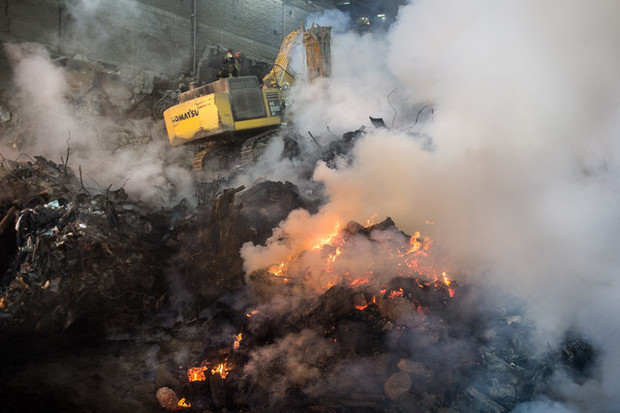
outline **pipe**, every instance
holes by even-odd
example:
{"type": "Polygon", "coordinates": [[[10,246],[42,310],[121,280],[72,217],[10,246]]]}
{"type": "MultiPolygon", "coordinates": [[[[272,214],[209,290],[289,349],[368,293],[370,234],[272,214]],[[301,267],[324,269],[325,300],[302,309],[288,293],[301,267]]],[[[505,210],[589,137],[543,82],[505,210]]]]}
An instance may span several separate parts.
{"type": "Polygon", "coordinates": [[[191,65],[191,71],[192,77],[196,78],[197,72],[197,7],[196,0],[192,0],[191,7],[191,24],[192,28],[191,39],[191,59],[190,57],[191,65]]]}

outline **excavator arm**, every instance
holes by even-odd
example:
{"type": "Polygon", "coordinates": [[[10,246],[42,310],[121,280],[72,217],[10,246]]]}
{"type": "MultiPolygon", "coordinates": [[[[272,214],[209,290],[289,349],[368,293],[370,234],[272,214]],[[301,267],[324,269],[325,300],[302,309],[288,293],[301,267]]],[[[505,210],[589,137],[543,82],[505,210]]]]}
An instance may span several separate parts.
{"type": "Polygon", "coordinates": [[[278,56],[272,69],[263,79],[263,86],[267,88],[274,88],[285,89],[289,86],[294,83],[295,79],[294,75],[289,70],[290,58],[290,54],[297,38],[303,30],[303,27],[288,34],[282,42],[278,56]]]}
{"type": "Polygon", "coordinates": [[[307,68],[308,80],[311,81],[318,77],[326,77],[330,75],[331,67],[331,55],[330,51],[331,33],[331,27],[325,27],[317,25],[313,23],[310,29],[306,30],[303,25],[298,29],[287,35],[281,45],[280,50],[272,70],[263,79],[263,86],[269,88],[274,88],[285,89],[295,83],[295,76],[289,68],[290,62],[290,55],[299,35],[301,34],[305,50],[307,68]]]}

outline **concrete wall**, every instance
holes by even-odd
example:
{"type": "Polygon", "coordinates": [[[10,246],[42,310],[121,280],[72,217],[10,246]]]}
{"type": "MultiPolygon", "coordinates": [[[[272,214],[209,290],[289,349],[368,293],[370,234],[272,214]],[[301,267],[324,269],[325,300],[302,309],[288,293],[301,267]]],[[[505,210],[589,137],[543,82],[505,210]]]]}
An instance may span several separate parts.
{"type": "MultiPolygon", "coordinates": [[[[73,56],[80,54],[92,59],[117,65],[124,69],[149,70],[167,73],[192,70],[192,0],[0,0],[0,41],[26,41],[44,44],[53,54],[73,56]]],[[[198,59],[208,45],[218,45],[224,48],[232,48],[253,59],[260,60],[273,60],[285,35],[296,28],[312,13],[324,9],[315,3],[298,0],[196,0],[197,44],[198,59]]]]}

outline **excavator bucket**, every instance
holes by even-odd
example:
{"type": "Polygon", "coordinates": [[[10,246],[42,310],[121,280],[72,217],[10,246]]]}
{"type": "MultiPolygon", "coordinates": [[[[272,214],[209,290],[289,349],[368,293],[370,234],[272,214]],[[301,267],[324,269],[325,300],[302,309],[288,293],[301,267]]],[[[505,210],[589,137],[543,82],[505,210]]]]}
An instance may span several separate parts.
{"type": "Polygon", "coordinates": [[[318,77],[329,77],[331,73],[331,52],[330,48],[331,38],[331,27],[320,26],[313,24],[310,29],[304,32],[303,40],[306,51],[306,58],[308,73],[308,80],[312,81],[318,77]]]}

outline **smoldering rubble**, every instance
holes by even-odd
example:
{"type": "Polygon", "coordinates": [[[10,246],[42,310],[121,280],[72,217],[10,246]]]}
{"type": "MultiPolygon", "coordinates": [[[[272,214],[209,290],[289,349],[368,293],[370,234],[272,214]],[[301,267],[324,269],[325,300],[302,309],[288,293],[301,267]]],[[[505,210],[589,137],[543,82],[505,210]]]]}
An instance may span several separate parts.
{"type": "Polygon", "coordinates": [[[246,276],[239,251],[244,242],[265,243],[274,227],[293,210],[301,208],[316,214],[321,202],[303,197],[292,183],[264,181],[251,186],[226,188],[218,180],[201,184],[192,203],[182,202],[170,208],[156,208],[129,198],[122,189],[95,190],[84,186],[80,170],[39,157],[21,162],[5,160],[1,164],[0,228],[2,284],[0,323],[3,353],[1,365],[2,396],[8,411],[42,410],[53,411],[321,411],[325,412],[472,411],[506,412],[523,402],[549,396],[549,378],[561,374],[587,379],[597,361],[595,348],[578,337],[568,337],[561,348],[551,348],[544,354],[535,354],[528,341],[529,326],[516,304],[483,309],[475,304],[482,293],[473,286],[445,280],[430,280],[425,270],[431,251],[423,236],[403,234],[390,219],[368,227],[352,222],[340,232],[340,244],[326,243],[316,253],[321,260],[332,257],[337,248],[345,258],[354,256],[361,243],[416,259],[416,266],[404,268],[390,255],[390,266],[377,267],[358,282],[351,273],[320,289],[307,287],[313,275],[296,270],[276,275],[266,268],[246,276]]]}

